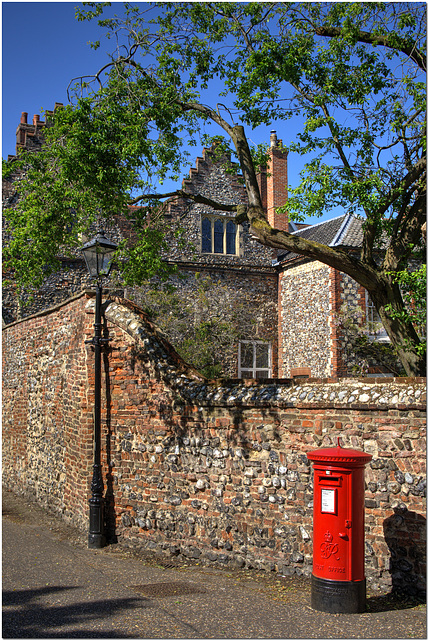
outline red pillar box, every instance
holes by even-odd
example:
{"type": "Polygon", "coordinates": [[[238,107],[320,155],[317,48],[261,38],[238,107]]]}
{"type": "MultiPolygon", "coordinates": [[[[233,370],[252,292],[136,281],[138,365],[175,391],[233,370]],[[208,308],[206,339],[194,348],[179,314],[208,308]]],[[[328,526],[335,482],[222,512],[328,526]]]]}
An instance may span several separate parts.
{"type": "Polygon", "coordinates": [[[364,564],[364,467],[373,457],[359,450],[342,448],[338,442],[338,447],[319,449],[306,454],[313,463],[314,476],[313,539],[312,607],[317,610],[333,613],[360,613],[365,610],[366,588],[364,564]]]}

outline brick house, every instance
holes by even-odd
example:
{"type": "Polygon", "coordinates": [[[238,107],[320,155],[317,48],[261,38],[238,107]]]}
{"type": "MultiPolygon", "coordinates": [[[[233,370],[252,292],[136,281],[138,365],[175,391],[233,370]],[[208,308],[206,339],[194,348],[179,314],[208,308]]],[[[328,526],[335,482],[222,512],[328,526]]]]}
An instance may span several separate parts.
{"type": "MultiPolygon", "coordinates": [[[[302,376],[323,377],[328,376],[339,377],[349,375],[357,362],[343,326],[338,320],[346,315],[357,314],[373,341],[385,342],[389,340],[366,290],[348,275],[318,261],[289,252],[279,254],[276,264],[279,272],[278,294],[279,320],[279,360],[278,365],[279,377],[302,376]]],[[[293,234],[330,246],[358,251],[363,239],[361,221],[349,213],[296,231],[293,234]]],[[[388,371],[372,360],[368,374],[380,374],[388,371]]]]}
{"type": "MultiPolygon", "coordinates": [[[[336,319],[344,306],[362,309],[363,313],[374,313],[364,289],[346,275],[317,261],[287,252],[278,254],[275,250],[263,246],[250,235],[248,223],[236,225],[231,213],[215,211],[206,205],[171,198],[165,205],[171,224],[180,223],[193,250],[184,250],[171,237],[167,259],[178,266],[180,276],[172,279],[183,300],[195,296],[202,279],[208,278],[221,287],[223,299],[236,308],[241,326],[229,353],[225,355],[224,372],[231,377],[339,377],[351,374],[355,359],[336,319]]],[[[270,223],[277,228],[331,245],[358,249],[362,240],[361,221],[349,215],[343,215],[329,221],[310,226],[293,223],[276,212],[287,200],[287,153],[274,131],[270,134],[269,165],[258,177],[263,204],[270,223]]],[[[13,287],[5,286],[3,292],[3,320],[5,324],[52,306],[90,285],[82,258],[77,252],[74,258],[63,258],[61,270],[49,278],[40,292],[29,306],[19,309],[13,287]]],[[[182,184],[186,191],[200,194],[225,203],[246,203],[246,191],[238,176],[230,174],[210,149],[203,152],[182,184]]],[[[43,142],[43,130],[47,123],[35,115],[31,125],[27,121],[27,114],[23,113],[17,131],[17,151],[22,148],[37,152],[43,142]]],[[[3,207],[13,206],[16,201],[16,182],[20,176],[16,175],[3,183],[3,207]]],[[[132,234],[132,224],[122,218],[109,233],[115,239],[132,234]]],[[[142,287],[122,290],[123,295],[144,307],[146,290],[142,287]]],[[[380,369],[372,364],[371,372],[379,374],[380,369]]],[[[7,243],[7,230],[3,229],[3,241],[7,243]]]]}

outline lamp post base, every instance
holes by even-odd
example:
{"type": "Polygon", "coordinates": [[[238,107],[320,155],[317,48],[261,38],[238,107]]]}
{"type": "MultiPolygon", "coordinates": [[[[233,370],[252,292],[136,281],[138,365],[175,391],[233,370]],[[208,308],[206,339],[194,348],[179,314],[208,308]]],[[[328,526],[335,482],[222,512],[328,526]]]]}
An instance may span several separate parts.
{"type": "Polygon", "coordinates": [[[89,499],[89,508],[90,524],[88,538],[88,548],[103,548],[106,544],[106,539],[104,534],[103,509],[102,499],[94,498],[89,499]]]}
{"type": "Polygon", "coordinates": [[[106,546],[106,540],[104,534],[95,534],[89,533],[88,536],[88,548],[93,549],[98,549],[102,548],[106,546]]]}

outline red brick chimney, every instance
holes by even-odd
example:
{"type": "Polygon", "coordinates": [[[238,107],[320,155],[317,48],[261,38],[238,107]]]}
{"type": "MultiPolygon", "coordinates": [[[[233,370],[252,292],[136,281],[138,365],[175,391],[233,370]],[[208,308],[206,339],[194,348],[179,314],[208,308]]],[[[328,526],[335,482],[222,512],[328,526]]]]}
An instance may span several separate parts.
{"type": "MultiPolygon", "coordinates": [[[[48,122],[41,120],[39,114],[34,114],[31,122],[28,122],[28,112],[22,111],[20,121],[16,130],[16,156],[23,149],[30,151],[39,151],[43,144],[44,140],[44,128],[48,122]]],[[[63,107],[63,103],[55,103],[55,110],[63,107]]],[[[48,121],[50,116],[54,112],[50,111],[46,111],[46,117],[48,121]]],[[[16,157],[9,155],[7,159],[16,157]]]]}
{"type": "Polygon", "coordinates": [[[288,193],[287,151],[282,147],[282,141],[277,139],[276,131],[271,131],[270,140],[270,147],[268,153],[270,157],[268,163],[268,167],[261,167],[257,175],[257,179],[264,210],[267,212],[267,217],[269,222],[273,227],[284,231],[288,231],[288,218],[286,214],[280,214],[276,213],[276,208],[283,206],[287,201],[288,193]]]}
{"type": "Polygon", "coordinates": [[[288,231],[288,215],[276,213],[276,209],[286,204],[288,196],[288,180],[287,159],[288,151],[283,148],[282,144],[282,140],[278,140],[275,131],[271,131],[269,153],[270,157],[267,169],[266,183],[267,197],[267,217],[269,222],[273,227],[282,231],[288,231]]]}

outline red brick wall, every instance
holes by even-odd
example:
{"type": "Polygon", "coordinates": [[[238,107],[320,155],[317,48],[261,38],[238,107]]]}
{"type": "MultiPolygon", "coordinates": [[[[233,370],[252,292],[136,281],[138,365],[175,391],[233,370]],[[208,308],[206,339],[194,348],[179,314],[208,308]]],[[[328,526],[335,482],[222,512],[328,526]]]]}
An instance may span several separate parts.
{"type": "Polygon", "coordinates": [[[82,311],[82,303],[84,299],[80,296],[77,300],[61,306],[53,313],[41,314],[33,317],[26,322],[18,322],[4,333],[3,385],[3,463],[5,472],[5,482],[14,484],[25,490],[33,491],[41,503],[80,521],[85,517],[90,464],[92,424],[91,406],[88,402],[88,385],[85,346],[83,342],[85,330],[89,331],[88,318],[82,311]]]}
{"type": "MultiPolygon", "coordinates": [[[[344,446],[362,449],[374,456],[366,471],[366,573],[369,584],[388,590],[395,583],[403,583],[409,591],[421,589],[424,577],[425,493],[425,379],[286,380],[278,381],[228,381],[208,382],[187,366],[138,308],[118,300],[104,304],[111,347],[104,357],[102,443],[108,533],[127,544],[138,545],[166,555],[179,553],[200,561],[310,574],[312,553],[312,470],[305,454],[317,447],[335,445],[339,435],[344,446]]],[[[93,333],[93,300],[82,296],[52,311],[6,327],[4,331],[3,420],[3,482],[14,491],[35,495],[39,501],[87,531],[92,459],[93,349],[84,343],[93,333]]]]}
{"type": "Polygon", "coordinates": [[[257,175],[257,180],[261,197],[263,209],[267,211],[267,171],[266,167],[261,167],[257,175]]]}

